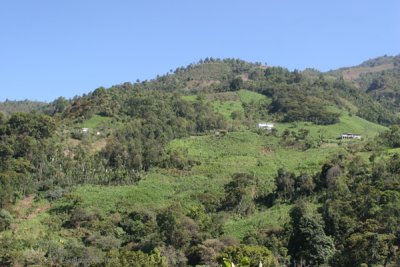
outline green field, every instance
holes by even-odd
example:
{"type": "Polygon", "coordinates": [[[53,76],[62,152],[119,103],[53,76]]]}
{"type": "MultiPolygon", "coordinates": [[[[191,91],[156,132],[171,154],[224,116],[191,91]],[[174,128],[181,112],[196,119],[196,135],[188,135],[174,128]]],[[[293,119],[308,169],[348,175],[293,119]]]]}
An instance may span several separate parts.
{"type": "Polygon", "coordinates": [[[244,111],[242,106],[240,102],[236,101],[214,101],[213,100],[212,105],[215,111],[221,114],[227,119],[231,119],[231,116],[233,112],[237,112],[239,114],[244,115],[244,111]]]}
{"type": "Polygon", "coordinates": [[[286,129],[293,130],[297,130],[302,128],[310,131],[310,135],[316,138],[322,137],[324,139],[330,141],[336,140],[340,135],[342,133],[354,133],[359,134],[365,139],[372,138],[381,132],[388,129],[386,127],[370,122],[361,118],[357,116],[351,116],[344,114],[340,117],[340,121],[336,124],[324,126],[319,125],[315,125],[312,123],[306,122],[284,123],[279,123],[275,125],[276,129],[280,132],[284,131],[286,129]]]}
{"type": "Polygon", "coordinates": [[[253,101],[255,102],[262,101],[271,101],[267,97],[261,94],[254,92],[246,90],[239,90],[237,93],[242,103],[249,103],[253,101]]]}
{"type": "Polygon", "coordinates": [[[84,121],[81,125],[81,127],[86,128],[94,129],[100,126],[103,126],[110,122],[111,122],[112,118],[98,115],[94,115],[89,119],[84,121]]]}
{"type": "MultiPolygon", "coordinates": [[[[264,101],[268,104],[271,100],[265,96],[261,94],[243,89],[236,92],[227,92],[206,94],[205,97],[206,101],[213,107],[214,111],[224,116],[228,121],[232,119],[232,114],[234,111],[239,118],[244,118],[245,112],[242,104],[256,103],[264,101]]],[[[196,101],[198,95],[187,95],[182,97],[182,99],[192,102],[196,101]]]]}

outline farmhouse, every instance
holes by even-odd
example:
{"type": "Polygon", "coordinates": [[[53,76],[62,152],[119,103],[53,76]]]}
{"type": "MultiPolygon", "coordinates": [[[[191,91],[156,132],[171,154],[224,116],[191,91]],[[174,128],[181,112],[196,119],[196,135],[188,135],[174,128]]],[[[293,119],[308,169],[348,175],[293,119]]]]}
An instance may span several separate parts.
{"type": "Polygon", "coordinates": [[[361,135],[360,134],[348,133],[342,133],[339,138],[340,139],[361,139],[361,135]]]}
{"type": "Polygon", "coordinates": [[[274,128],[274,124],[272,123],[267,123],[261,122],[259,123],[258,124],[258,128],[261,129],[272,130],[274,128]]]}

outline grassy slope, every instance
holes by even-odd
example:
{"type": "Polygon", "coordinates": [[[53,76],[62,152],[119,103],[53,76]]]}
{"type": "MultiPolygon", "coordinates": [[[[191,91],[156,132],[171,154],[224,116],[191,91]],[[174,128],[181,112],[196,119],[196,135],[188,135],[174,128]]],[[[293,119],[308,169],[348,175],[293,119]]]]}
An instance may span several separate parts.
{"type": "Polygon", "coordinates": [[[243,108],[240,102],[236,101],[220,101],[216,100],[218,101],[212,101],[212,105],[215,111],[221,114],[227,119],[231,119],[231,114],[234,112],[236,112],[243,115],[245,113],[244,112],[243,108]]]}
{"type": "MultiPolygon", "coordinates": [[[[83,197],[86,207],[94,207],[99,206],[106,211],[111,211],[121,209],[144,208],[152,210],[157,210],[170,204],[180,202],[184,208],[197,203],[196,195],[207,190],[218,195],[222,195],[223,185],[229,181],[232,174],[238,172],[252,172],[260,179],[265,187],[272,191],[274,187],[274,176],[277,170],[282,167],[297,173],[302,172],[314,173],[319,170],[322,163],[331,155],[339,152],[342,148],[336,145],[302,151],[280,148],[278,138],[271,136],[265,136],[249,131],[241,131],[239,132],[232,132],[223,137],[218,137],[213,135],[192,137],[184,139],[174,140],[170,143],[170,148],[187,148],[190,157],[202,163],[188,172],[177,172],[161,170],[154,170],[148,174],[146,178],[136,186],[101,187],[97,186],[84,186],[77,188],[76,193],[83,197]],[[271,151],[265,151],[266,146],[271,151]]],[[[287,128],[294,130],[305,128],[310,130],[310,134],[316,137],[323,132],[326,141],[333,141],[342,132],[357,132],[370,138],[386,128],[353,116],[343,115],[339,124],[327,126],[318,126],[308,123],[276,124],[279,132],[287,128]]],[[[270,209],[260,211],[246,218],[238,218],[232,217],[225,223],[225,233],[240,238],[248,231],[254,228],[269,226],[282,226],[288,219],[289,205],[277,205],[270,209]]]]}
{"type": "Polygon", "coordinates": [[[384,64],[372,67],[362,66],[354,67],[341,70],[344,79],[352,81],[360,77],[361,74],[368,73],[380,72],[386,70],[393,69],[394,65],[391,63],[386,63],[388,64],[384,64]]]}
{"type": "Polygon", "coordinates": [[[340,118],[340,122],[334,125],[320,126],[309,123],[302,122],[290,123],[277,124],[276,127],[280,133],[282,131],[285,129],[298,129],[302,128],[310,130],[310,135],[317,138],[318,136],[323,135],[324,139],[330,141],[334,140],[342,133],[346,133],[348,132],[360,134],[365,138],[373,137],[388,128],[368,121],[356,116],[350,116],[344,113],[340,118]]]}
{"type": "Polygon", "coordinates": [[[94,129],[98,127],[106,124],[112,120],[112,118],[98,115],[94,115],[89,119],[84,121],[81,125],[83,128],[87,128],[94,129]]]}
{"type": "MultiPolygon", "coordinates": [[[[236,92],[228,92],[208,94],[206,96],[207,101],[211,104],[215,112],[219,113],[229,120],[231,119],[231,113],[236,112],[244,117],[244,110],[242,104],[245,103],[249,103],[253,101],[256,102],[268,100],[266,96],[253,92],[246,90],[240,90],[236,92]]],[[[197,97],[196,95],[188,95],[181,97],[187,101],[195,101],[197,97]]]]}
{"type": "MultiPolygon", "coordinates": [[[[340,147],[329,147],[304,151],[281,149],[277,144],[278,139],[274,137],[262,136],[248,131],[246,132],[233,132],[224,137],[206,136],[175,140],[170,144],[171,148],[187,148],[191,157],[200,161],[202,164],[193,168],[190,172],[175,173],[158,170],[154,170],[136,186],[118,186],[112,187],[90,186],[82,186],[77,188],[75,193],[82,197],[84,205],[89,208],[99,207],[107,213],[116,210],[120,211],[145,208],[151,210],[157,210],[171,204],[180,202],[182,206],[187,208],[197,203],[196,195],[206,190],[217,195],[221,195],[223,191],[223,185],[230,180],[230,175],[237,172],[253,172],[261,181],[264,186],[272,191],[274,187],[274,176],[277,170],[282,167],[292,171],[316,172],[330,154],[339,151],[340,147]],[[273,147],[272,152],[268,153],[262,151],[266,146],[273,147]]],[[[249,230],[255,227],[274,226],[283,225],[287,220],[287,212],[290,206],[282,205],[257,213],[245,219],[232,217],[227,221],[225,230],[226,234],[240,238],[249,230]]]]}
{"type": "MultiPolygon", "coordinates": [[[[73,192],[83,198],[83,205],[89,209],[100,209],[106,214],[118,211],[137,209],[146,209],[155,211],[174,203],[181,203],[185,209],[198,202],[196,195],[206,190],[219,196],[223,196],[223,186],[229,181],[232,174],[238,172],[252,172],[260,179],[262,187],[271,192],[274,188],[274,176],[279,168],[283,167],[296,173],[303,172],[313,173],[319,170],[322,163],[333,154],[339,152],[343,147],[336,145],[327,145],[319,148],[302,151],[281,148],[279,144],[279,138],[271,136],[260,135],[249,130],[231,132],[222,137],[212,135],[191,137],[185,139],[173,140],[169,145],[171,149],[178,148],[187,149],[190,157],[199,161],[200,165],[193,167],[191,171],[183,171],[154,169],[148,173],[146,177],[135,186],[96,186],[88,185],[77,187],[73,192]]],[[[317,126],[310,123],[302,123],[276,124],[279,134],[285,129],[297,130],[303,128],[310,130],[311,136],[318,138],[322,134],[326,142],[338,142],[334,139],[342,132],[353,132],[362,134],[366,137],[371,137],[386,128],[369,122],[355,116],[342,115],[339,124],[327,126],[317,126]]],[[[240,218],[230,215],[225,224],[225,234],[241,238],[248,230],[266,227],[275,227],[282,226],[288,219],[289,205],[276,205],[272,208],[261,210],[246,218],[240,218]]],[[[237,94],[239,100],[228,100],[235,102],[234,106],[239,110],[240,102],[263,100],[264,96],[241,89],[237,94]]],[[[21,225],[31,225],[42,231],[47,229],[40,221],[50,217],[46,212],[39,216],[25,221],[21,225]]],[[[216,100],[211,98],[211,102],[218,111],[227,116],[232,107],[220,99],[216,100]]],[[[96,127],[99,118],[95,117],[87,126],[96,127]]],[[[66,233],[52,233],[55,239],[66,233]]],[[[196,96],[187,96],[188,101],[196,96]]],[[[28,234],[26,239],[32,238],[28,234]]]]}
{"type": "Polygon", "coordinates": [[[244,103],[249,103],[252,101],[262,101],[267,99],[267,97],[258,93],[246,90],[239,90],[237,93],[239,97],[241,102],[244,103]]]}

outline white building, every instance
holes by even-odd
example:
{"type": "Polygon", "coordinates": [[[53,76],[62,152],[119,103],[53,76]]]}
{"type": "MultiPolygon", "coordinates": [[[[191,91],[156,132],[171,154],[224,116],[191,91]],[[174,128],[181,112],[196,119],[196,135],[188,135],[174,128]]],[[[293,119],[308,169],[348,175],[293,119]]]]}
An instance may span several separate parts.
{"type": "Polygon", "coordinates": [[[339,138],[342,139],[361,139],[361,135],[360,134],[346,133],[342,133],[339,138]]]}
{"type": "Polygon", "coordinates": [[[260,122],[259,124],[258,122],[258,127],[259,129],[272,130],[274,128],[274,124],[272,123],[268,123],[260,122]]]}

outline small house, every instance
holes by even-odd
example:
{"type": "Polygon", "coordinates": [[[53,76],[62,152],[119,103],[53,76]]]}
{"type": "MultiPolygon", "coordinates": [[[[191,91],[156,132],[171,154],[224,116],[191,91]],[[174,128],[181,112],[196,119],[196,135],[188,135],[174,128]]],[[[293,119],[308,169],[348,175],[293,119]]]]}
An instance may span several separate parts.
{"type": "Polygon", "coordinates": [[[361,139],[361,135],[360,134],[348,133],[342,133],[339,138],[340,139],[361,139]]]}
{"type": "Polygon", "coordinates": [[[262,122],[258,123],[258,129],[272,130],[274,128],[274,124],[272,123],[267,123],[262,122]]]}

